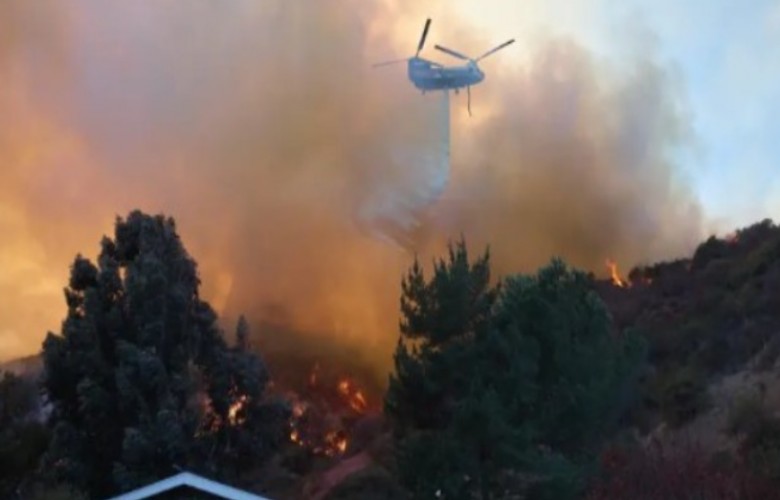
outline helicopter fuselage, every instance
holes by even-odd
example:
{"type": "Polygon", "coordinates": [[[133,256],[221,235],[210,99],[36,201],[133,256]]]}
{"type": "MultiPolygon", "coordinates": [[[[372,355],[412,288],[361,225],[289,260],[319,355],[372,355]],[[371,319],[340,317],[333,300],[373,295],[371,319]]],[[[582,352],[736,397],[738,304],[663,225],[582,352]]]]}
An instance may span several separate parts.
{"type": "Polygon", "coordinates": [[[408,60],[408,76],[411,82],[420,90],[427,91],[453,89],[455,90],[476,85],[484,80],[485,75],[473,61],[459,66],[443,67],[425,59],[414,57],[408,60]]]}

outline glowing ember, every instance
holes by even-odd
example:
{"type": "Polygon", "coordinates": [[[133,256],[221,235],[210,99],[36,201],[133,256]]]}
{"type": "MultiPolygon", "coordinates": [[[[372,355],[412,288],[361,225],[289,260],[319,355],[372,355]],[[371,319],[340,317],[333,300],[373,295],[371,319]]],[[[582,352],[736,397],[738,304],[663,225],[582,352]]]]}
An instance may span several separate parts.
{"type": "Polygon", "coordinates": [[[325,443],[327,446],[321,451],[328,456],[333,456],[337,454],[342,454],[347,450],[348,441],[345,435],[341,432],[329,432],[325,437],[325,443]]]}
{"type": "Polygon", "coordinates": [[[307,408],[305,403],[299,401],[295,401],[293,404],[292,409],[292,414],[294,418],[299,418],[305,413],[306,409],[307,408]]]}
{"type": "Polygon", "coordinates": [[[317,363],[312,370],[309,377],[309,385],[312,386],[318,385],[317,384],[319,369],[319,364],[317,363]]]}
{"type": "Polygon", "coordinates": [[[350,406],[355,410],[359,412],[363,412],[367,407],[367,403],[361,391],[357,390],[350,400],[350,406]]]}
{"type": "Polygon", "coordinates": [[[234,426],[243,424],[245,420],[245,416],[240,413],[246,404],[248,399],[246,395],[241,395],[230,407],[228,413],[228,421],[231,426],[234,426]]]}
{"type": "Polygon", "coordinates": [[[338,385],[339,392],[344,398],[351,408],[358,413],[363,413],[367,408],[367,403],[363,394],[359,389],[355,388],[353,383],[348,379],[342,379],[338,385]]]}
{"type": "Polygon", "coordinates": [[[607,258],[606,265],[609,271],[612,282],[615,286],[622,287],[627,287],[628,283],[621,278],[620,277],[617,264],[613,261],[607,258]]]}

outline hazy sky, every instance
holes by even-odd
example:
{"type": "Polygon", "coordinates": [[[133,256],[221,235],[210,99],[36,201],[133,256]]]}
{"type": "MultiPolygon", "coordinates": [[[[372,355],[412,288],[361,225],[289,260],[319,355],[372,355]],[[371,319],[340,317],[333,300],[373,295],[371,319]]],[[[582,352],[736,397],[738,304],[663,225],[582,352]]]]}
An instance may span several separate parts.
{"type": "Polygon", "coordinates": [[[693,183],[708,215],[734,225],[748,224],[762,217],[780,218],[780,185],[777,173],[780,169],[780,143],[777,139],[780,120],[780,0],[753,0],[739,4],[725,1],[677,1],[640,2],[633,0],[620,3],[623,10],[635,8],[655,34],[663,52],[679,66],[693,114],[693,126],[699,138],[701,157],[690,159],[693,183]]]}
{"type": "Polygon", "coordinates": [[[62,289],[76,252],[94,258],[101,236],[111,232],[114,217],[135,208],[175,216],[185,244],[199,263],[205,297],[228,316],[245,311],[255,323],[271,319],[291,329],[375,351],[378,363],[386,365],[396,338],[399,278],[412,260],[410,254],[373,236],[389,226],[408,232],[426,263],[448,239],[464,233],[475,248],[492,244],[497,273],[532,270],[556,254],[579,266],[603,273],[605,258],[615,259],[621,267],[688,254],[710,231],[723,232],[780,213],[780,182],[773,179],[780,153],[774,120],[780,115],[780,2],[671,1],[606,0],[118,0],[0,1],[0,306],[0,359],[37,351],[47,330],[57,330],[65,311],[62,289]],[[472,91],[474,118],[467,117],[464,94],[451,97],[451,144],[444,144],[441,99],[414,91],[406,79],[404,65],[372,71],[370,62],[412,55],[427,16],[434,19],[425,55],[443,62],[455,62],[431,49],[436,42],[475,56],[513,36],[518,42],[481,63],[488,79],[472,91]],[[441,160],[449,148],[452,163],[441,160]]]}
{"type": "MultiPolygon", "coordinates": [[[[706,214],[724,228],[752,223],[763,217],[778,218],[780,209],[780,143],[777,139],[780,128],[780,0],[752,0],[738,4],[725,0],[594,0],[509,2],[502,0],[485,1],[457,0],[458,7],[482,29],[492,31],[496,40],[516,26],[521,30],[543,30],[571,34],[608,57],[618,54],[629,44],[637,43],[639,32],[679,72],[680,82],[689,107],[696,144],[682,159],[694,188],[705,209],[706,214]]],[[[490,64],[513,64],[510,54],[502,54],[500,60],[490,64]]]]}

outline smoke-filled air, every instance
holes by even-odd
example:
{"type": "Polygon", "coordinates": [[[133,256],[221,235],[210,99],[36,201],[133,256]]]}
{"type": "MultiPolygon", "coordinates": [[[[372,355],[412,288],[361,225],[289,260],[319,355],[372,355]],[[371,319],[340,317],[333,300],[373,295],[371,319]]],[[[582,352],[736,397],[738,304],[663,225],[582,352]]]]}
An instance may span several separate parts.
{"type": "MultiPolygon", "coordinates": [[[[464,236],[473,250],[489,244],[498,274],[535,269],[555,254],[602,275],[605,259],[614,259],[622,267],[687,253],[701,237],[704,223],[696,200],[687,190],[674,159],[692,141],[681,84],[648,45],[627,58],[604,58],[576,39],[517,24],[510,33],[475,29],[450,1],[372,2],[361,0],[271,0],[116,2],[73,0],[69,2],[13,0],[0,3],[0,295],[0,359],[38,352],[47,330],[58,330],[66,309],[62,292],[74,255],[96,256],[102,234],[110,234],[115,217],[135,208],[174,216],[185,245],[199,264],[204,296],[229,322],[244,312],[265,344],[283,346],[330,345],[353,350],[380,373],[388,368],[397,338],[400,280],[417,253],[426,265],[451,240],[464,236]],[[434,17],[429,39],[475,56],[513,36],[518,43],[482,63],[488,78],[472,91],[472,118],[467,115],[465,94],[420,93],[407,81],[405,64],[373,70],[371,63],[413,55],[426,16],[434,17]]],[[[450,64],[443,53],[428,56],[450,64]]]]}

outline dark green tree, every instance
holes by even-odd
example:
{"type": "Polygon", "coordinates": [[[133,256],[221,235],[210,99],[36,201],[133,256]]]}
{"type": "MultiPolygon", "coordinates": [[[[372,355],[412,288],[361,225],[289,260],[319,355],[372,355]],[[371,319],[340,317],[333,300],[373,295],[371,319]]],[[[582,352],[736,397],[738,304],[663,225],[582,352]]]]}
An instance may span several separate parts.
{"type": "Polygon", "coordinates": [[[0,374],[0,498],[21,498],[16,494],[24,488],[24,484],[33,479],[40,459],[48,444],[50,436],[42,418],[38,387],[34,380],[8,372],[0,374]]]}
{"type": "MultiPolygon", "coordinates": [[[[512,418],[515,423],[525,422],[532,430],[535,449],[544,451],[535,461],[534,474],[542,478],[531,491],[537,498],[573,498],[583,486],[582,481],[587,470],[606,437],[615,430],[619,417],[627,408],[627,394],[636,383],[646,348],[644,339],[630,332],[617,334],[614,330],[606,307],[594,290],[592,276],[571,268],[559,259],[554,260],[535,275],[510,277],[507,281],[495,312],[494,328],[500,335],[521,338],[534,347],[535,357],[532,376],[526,380],[531,384],[533,399],[517,406],[518,411],[512,418]]],[[[500,370],[494,370],[491,377],[502,398],[513,398],[513,377],[503,377],[500,370]]]]}
{"type": "Polygon", "coordinates": [[[262,401],[264,389],[270,380],[266,367],[254,353],[250,338],[249,324],[242,315],[237,324],[235,346],[229,349],[222,361],[224,365],[228,390],[232,404],[228,411],[228,425],[217,426],[220,430],[217,436],[221,444],[222,456],[216,458],[232,468],[231,473],[239,480],[242,473],[258,463],[257,457],[266,457],[288,439],[287,433],[279,431],[286,428],[290,415],[286,406],[278,404],[252,404],[253,401],[262,401]]]}
{"type": "Polygon", "coordinates": [[[241,454],[248,464],[266,459],[284,430],[276,416],[285,415],[286,408],[263,397],[268,377],[262,362],[243,347],[229,348],[217,324],[217,315],[199,295],[199,281],[196,265],[181,243],[173,219],[133,212],[125,219],[117,218],[114,239],[104,237],[97,265],[77,255],[65,293],[68,310],[60,335],[49,334],[43,345],[45,391],[53,405],[53,441],[46,458],[51,470],[60,477],[87,490],[95,497],[104,497],[168,475],[182,468],[218,476],[235,470],[236,441],[243,438],[243,423],[248,417],[236,418],[236,407],[242,415],[251,415],[253,430],[264,429],[251,457],[241,454]]]}
{"type": "Polygon", "coordinates": [[[469,258],[465,243],[462,239],[458,244],[449,244],[449,260],[440,259],[434,262],[433,277],[427,282],[422,267],[417,260],[402,281],[400,336],[395,356],[396,371],[390,378],[385,404],[387,414],[392,416],[400,433],[407,429],[439,429],[448,422],[454,410],[454,405],[470,382],[462,365],[468,362],[471,346],[478,333],[487,327],[493,305],[499,289],[490,283],[489,250],[472,263],[469,258]]]}
{"type": "Polygon", "coordinates": [[[432,279],[426,282],[416,262],[403,284],[401,336],[386,401],[386,413],[394,424],[399,452],[399,473],[409,489],[417,498],[492,499],[522,491],[536,498],[575,498],[589,463],[620,412],[622,395],[645,350],[637,336],[614,336],[608,311],[592,289],[592,278],[555,260],[534,275],[509,277],[499,288],[490,288],[488,254],[470,266],[463,241],[450,254],[450,263],[437,265],[432,279]],[[460,331],[453,325],[453,316],[458,318],[460,331]],[[450,314],[441,305],[453,307],[450,314]]]}

